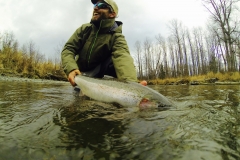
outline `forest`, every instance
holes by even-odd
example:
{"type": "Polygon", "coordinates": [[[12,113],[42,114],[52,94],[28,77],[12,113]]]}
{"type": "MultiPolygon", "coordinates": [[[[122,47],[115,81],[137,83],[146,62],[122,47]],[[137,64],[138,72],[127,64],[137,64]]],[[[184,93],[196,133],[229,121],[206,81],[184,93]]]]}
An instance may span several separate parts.
{"type": "Polygon", "coordinates": [[[175,19],[169,23],[169,29],[171,34],[166,38],[160,34],[155,37],[155,41],[151,42],[147,37],[143,42],[137,41],[135,45],[136,54],[134,58],[137,65],[138,75],[139,79],[161,79],[175,77],[185,77],[190,76],[205,75],[210,72],[214,73],[239,72],[240,70],[240,22],[238,17],[239,11],[236,6],[237,1],[231,0],[202,0],[204,6],[206,7],[210,14],[210,20],[205,30],[201,28],[194,28],[190,30],[183,25],[182,23],[175,19]]]}
{"type": "MultiPolygon", "coordinates": [[[[170,33],[169,37],[164,37],[160,34],[155,36],[155,41],[150,41],[147,37],[144,41],[137,40],[135,44],[135,53],[133,55],[138,76],[139,79],[154,80],[159,79],[191,77],[192,76],[206,75],[209,73],[217,74],[218,73],[228,73],[232,74],[240,72],[240,28],[239,11],[237,7],[238,0],[201,0],[205,8],[209,11],[210,19],[205,29],[201,28],[197,28],[189,29],[176,19],[171,20],[168,25],[170,33]]],[[[13,33],[9,31],[2,33],[0,31],[0,75],[14,75],[22,77],[35,78],[62,80],[66,80],[66,76],[63,71],[60,58],[61,47],[56,49],[57,55],[60,55],[54,59],[46,59],[44,55],[37,49],[36,45],[32,40],[20,47],[18,42],[13,33]]]]}

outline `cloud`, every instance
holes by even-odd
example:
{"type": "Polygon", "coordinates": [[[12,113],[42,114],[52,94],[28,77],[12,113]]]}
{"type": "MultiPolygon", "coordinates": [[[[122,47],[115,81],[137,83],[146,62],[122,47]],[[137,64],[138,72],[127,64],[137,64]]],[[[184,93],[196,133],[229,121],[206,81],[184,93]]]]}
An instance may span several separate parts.
{"type": "MultiPolygon", "coordinates": [[[[54,51],[57,46],[64,41],[67,41],[76,29],[84,23],[88,23],[91,17],[93,8],[90,0],[70,0],[66,1],[56,0],[47,1],[37,0],[23,0],[19,1],[15,0],[10,0],[6,1],[0,0],[0,14],[5,15],[0,17],[0,32],[8,31],[12,31],[21,45],[32,40],[40,50],[43,53],[48,57],[54,57],[55,55],[54,51]]],[[[134,51],[134,45],[136,41],[143,41],[146,37],[154,39],[157,34],[168,35],[167,23],[172,19],[177,19],[183,22],[183,24],[190,27],[202,25],[206,22],[207,13],[198,1],[192,0],[171,0],[161,1],[157,0],[141,1],[133,0],[129,1],[115,0],[119,7],[119,16],[116,20],[123,21],[123,32],[129,45],[131,51],[134,51]]]]}

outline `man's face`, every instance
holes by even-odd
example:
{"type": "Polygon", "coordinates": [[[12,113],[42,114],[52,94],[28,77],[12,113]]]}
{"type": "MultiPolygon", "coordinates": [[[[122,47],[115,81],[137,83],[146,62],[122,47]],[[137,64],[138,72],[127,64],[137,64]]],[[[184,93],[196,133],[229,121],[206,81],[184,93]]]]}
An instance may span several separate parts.
{"type": "Polygon", "coordinates": [[[106,19],[113,18],[113,13],[111,13],[110,8],[105,7],[108,5],[106,4],[102,1],[98,1],[98,2],[94,8],[93,12],[92,21],[99,21],[103,19],[106,19]]]}

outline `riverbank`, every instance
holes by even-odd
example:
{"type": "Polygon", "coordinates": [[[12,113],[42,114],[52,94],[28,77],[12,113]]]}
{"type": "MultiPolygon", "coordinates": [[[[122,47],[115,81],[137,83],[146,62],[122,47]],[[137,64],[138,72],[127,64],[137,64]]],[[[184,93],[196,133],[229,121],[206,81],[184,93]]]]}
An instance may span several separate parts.
{"type": "MultiPolygon", "coordinates": [[[[208,79],[197,81],[198,80],[191,81],[184,79],[179,80],[175,79],[176,80],[170,80],[168,79],[159,81],[155,80],[152,80],[148,81],[148,85],[240,85],[240,81],[236,82],[232,81],[226,81],[222,82],[215,78],[210,78],[212,79],[208,79]]],[[[70,82],[66,81],[53,80],[45,79],[38,79],[28,78],[13,76],[4,76],[0,75],[0,81],[4,81],[19,82],[26,82],[43,83],[64,83],[68,84],[70,82]]]]}
{"type": "Polygon", "coordinates": [[[43,83],[70,83],[67,81],[60,81],[56,80],[42,79],[26,78],[22,77],[12,76],[4,76],[0,75],[0,81],[4,81],[19,82],[28,82],[43,83]]]}
{"type": "Polygon", "coordinates": [[[218,81],[220,80],[216,78],[212,78],[210,79],[198,80],[194,80],[192,81],[187,79],[183,79],[177,80],[179,79],[171,80],[153,80],[147,81],[148,83],[148,85],[240,85],[240,81],[230,81],[232,80],[224,81],[218,81]]]}
{"type": "Polygon", "coordinates": [[[240,85],[240,72],[234,72],[220,73],[216,73],[210,72],[205,75],[192,76],[184,77],[170,78],[160,79],[150,80],[149,79],[148,84],[155,85],[210,85],[214,84],[219,85],[240,85]]]}
{"type": "MultiPolygon", "coordinates": [[[[169,78],[161,79],[147,80],[147,84],[150,85],[240,85],[240,72],[217,73],[210,72],[205,75],[192,76],[186,77],[169,78]]],[[[11,72],[8,72],[4,71],[6,72],[0,74],[0,80],[9,81],[24,81],[28,82],[49,83],[68,83],[67,78],[59,75],[48,75],[43,78],[36,77],[36,78],[31,77],[27,77],[21,74],[15,74],[11,72]]]]}

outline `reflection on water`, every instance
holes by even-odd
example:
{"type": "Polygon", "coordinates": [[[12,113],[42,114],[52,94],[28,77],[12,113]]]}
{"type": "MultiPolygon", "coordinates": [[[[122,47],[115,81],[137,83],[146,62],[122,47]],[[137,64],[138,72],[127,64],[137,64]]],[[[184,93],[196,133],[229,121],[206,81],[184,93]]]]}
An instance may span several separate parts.
{"type": "Polygon", "coordinates": [[[93,101],[87,98],[80,98],[72,89],[68,83],[57,83],[9,82],[0,80],[0,159],[93,159],[148,159],[152,160],[159,159],[192,159],[196,160],[205,159],[227,159],[240,159],[240,151],[239,147],[240,143],[240,107],[239,100],[240,90],[239,85],[219,85],[189,86],[185,85],[179,86],[150,86],[164,95],[174,102],[177,107],[165,111],[155,110],[148,110],[136,112],[129,112],[129,110],[116,104],[109,104],[93,101]]]}

